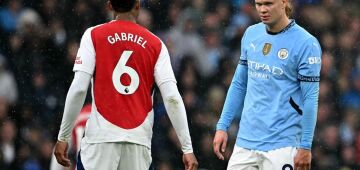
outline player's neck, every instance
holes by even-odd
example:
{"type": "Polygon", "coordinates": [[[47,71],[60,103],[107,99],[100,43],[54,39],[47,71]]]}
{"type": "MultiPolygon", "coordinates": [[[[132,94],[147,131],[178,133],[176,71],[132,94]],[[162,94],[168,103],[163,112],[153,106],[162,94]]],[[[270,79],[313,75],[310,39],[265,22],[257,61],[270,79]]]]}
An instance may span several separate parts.
{"type": "Polygon", "coordinates": [[[130,12],[126,12],[128,13],[116,13],[114,14],[114,18],[115,20],[119,20],[128,21],[136,23],[136,19],[132,13],[130,12]]]}
{"type": "Polygon", "coordinates": [[[276,23],[272,25],[267,25],[267,31],[275,33],[279,32],[285,28],[290,22],[290,19],[287,17],[285,17],[283,18],[276,23]]]}

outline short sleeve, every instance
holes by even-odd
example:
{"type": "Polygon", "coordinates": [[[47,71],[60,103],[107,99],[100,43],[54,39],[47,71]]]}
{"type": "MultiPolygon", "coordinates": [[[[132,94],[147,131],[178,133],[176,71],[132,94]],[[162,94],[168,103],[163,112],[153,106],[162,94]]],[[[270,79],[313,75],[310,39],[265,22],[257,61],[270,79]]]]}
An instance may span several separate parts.
{"type": "Polygon", "coordinates": [[[95,51],[93,43],[91,36],[91,32],[93,28],[88,28],[90,29],[87,29],[82,37],[80,45],[74,65],[73,71],[82,71],[90,74],[92,76],[95,68],[95,51]]]}
{"type": "Polygon", "coordinates": [[[159,55],[159,57],[155,65],[154,75],[156,83],[159,87],[162,83],[169,81],[174,81],[176,84],[176,81],[173,70],[171,64],[170,58],[167,47],[165,45],[162,41],[161,44],[162,44],[161,48],[161,51],[159,55]]]}
{"type": "Polygon", "coordinates": [[[307,40],[305,44],[301,54],[300,55],[300,61],[298,67],[298,80],[300,81],[313,82],[319,82],[320,80],[321,59],[321,48],[318,42],[315,38],[314,38],[307,40]]]}

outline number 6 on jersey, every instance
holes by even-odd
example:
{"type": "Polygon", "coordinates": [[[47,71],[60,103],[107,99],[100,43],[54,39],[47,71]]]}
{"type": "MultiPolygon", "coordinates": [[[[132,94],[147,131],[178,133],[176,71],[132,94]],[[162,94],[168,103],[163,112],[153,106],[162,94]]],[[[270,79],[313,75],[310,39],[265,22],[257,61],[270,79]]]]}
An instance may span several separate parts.
{"type": "Polygon", "coordinates": [[[121,94],[128,95],[132,94],[136,91],[139,86],[139,76],[137,72],[132,68],[128,66],[126,66],[126,64],[130,57],[133,52],[134,51],[124,51],[121,56],[114,70],[112,75],[112,79],[115,89],[121,94]],[[130,85],[126,86],[121,83],[120,78],[124,73],[128,74],[130,77],[131,81],[130,85]]]}

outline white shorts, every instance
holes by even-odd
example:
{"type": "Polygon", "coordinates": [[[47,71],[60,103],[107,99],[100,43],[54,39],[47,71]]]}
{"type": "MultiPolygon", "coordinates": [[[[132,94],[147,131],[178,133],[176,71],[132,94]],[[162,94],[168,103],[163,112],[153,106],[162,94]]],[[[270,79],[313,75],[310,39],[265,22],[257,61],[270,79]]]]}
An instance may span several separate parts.
{"type": "Polygon", "coordinates": [[[82,140],[80,152],[78,159],[77,168],[79,170],[83,169],[88,170],[148,170],[152,161],[151,152],[149,148],[145,146],[132,143],[124,142],[103,143],[99,143],[91,144],[93,143],[88,143],[84,140],[82,140]]]}
{"type": "Polygon", "coordinates": [[[228,165],[227,170],[294,170],[294,158],[298,150],[294,147],[287,147],[269,151],[267,152],[251,150],[246,149],[239,147],[235,145],[234,149],[229,161],[228,165]]]}

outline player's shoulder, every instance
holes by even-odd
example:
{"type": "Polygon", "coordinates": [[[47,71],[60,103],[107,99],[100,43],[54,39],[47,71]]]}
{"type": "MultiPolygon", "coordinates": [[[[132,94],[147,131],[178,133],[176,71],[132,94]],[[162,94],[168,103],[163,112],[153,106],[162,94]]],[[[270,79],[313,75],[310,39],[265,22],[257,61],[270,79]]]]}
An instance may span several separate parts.
{"type": "Polygon", "coordinates": [[[289,35],[296,41],[296,44],[302,44],[299,46],[299,49],[305,49],[310,48],[316,50],[320,55],[321,53],[321,46],[319,42],[315,36],[310,33],[304,28],[297,24],[295,24],[292,32],[293,33],[289,35]]]}
{"type": "Polygon", "coordinates": [[[92,26],[87,28],[84,32],[83,36],[91,36],[93,30],[97,28],[101,27],[106,24],[97,24],[99,25],[92,26]]]}
{"type": "Polygon", "coordinates": [[[294,29],[294,34],[292,36],[294,37],[295,35],[296,39],[297,39],[304,42],[304,43],[308,42],[309,43],[318,43],[318,41],[315,36],[310,33],[304,28],[296,23],[295,23],[294,27],[293,31],[294,29]]]}
{"type": "Polygon", "coordinates": [[[144,36],[148,38],[151,42],[149,42],[155,49],[156,47],[156,51],[160,51],[163,48],[164,44],[162,40],[156,35],[151,31],[144,27],[136,23],[134,23],[142,34],[144,34],[144,36]]]}
{"type": "Polygon", "coordinates": [[[143,29],[144,32],[153,38],[160,43],[163,43],[161,39],[156,35],[152,32],[146,28],[142,26],[138,25],[143,29]]]}
{"type": "Polygon", "coordinates": [[[247,28],[246,31],[247,34],[257,34],[263,32],[265,32],[263,31],[267,29],[266,28],[265,24],[261,23],[263,22],[258,22],[260,23],[254,24],[252,25],[247,28]]]}
{"type": "Polygon", "coordinates": [[[85,33],[89,32],[90,34],[99,33],[106,33],[113,28],[115,28],[114,21],[116,20],[114,20],[104,23],[92,26],[88,28],[87,29],[85,32],[85,33]]]}
{"type": "Polygon", "coordinates": [[[257,39],[257,37],[262,37],[266,32],[266,28],[265,23],[264,25],[261,21],[260,23],[255,24],[248,27],[247,28],[244,33],[243,39],[245,40],[243,41],[248,41],[250,40],[257,39]]]}

